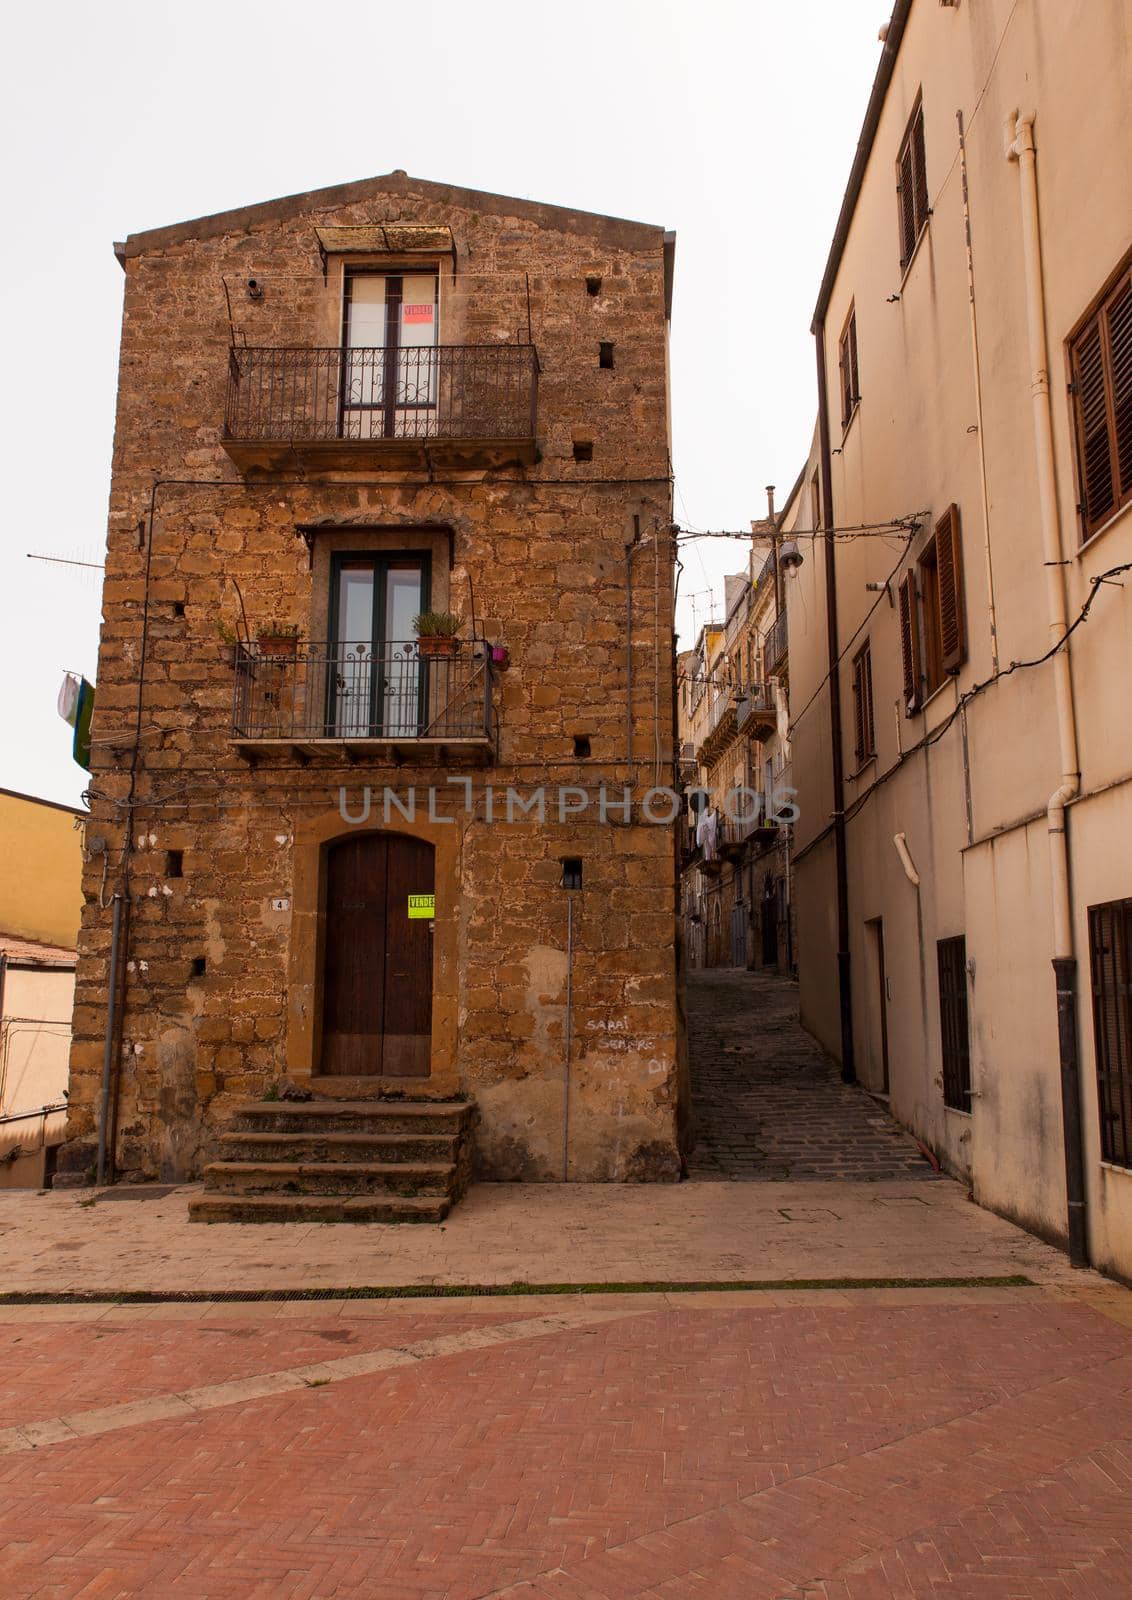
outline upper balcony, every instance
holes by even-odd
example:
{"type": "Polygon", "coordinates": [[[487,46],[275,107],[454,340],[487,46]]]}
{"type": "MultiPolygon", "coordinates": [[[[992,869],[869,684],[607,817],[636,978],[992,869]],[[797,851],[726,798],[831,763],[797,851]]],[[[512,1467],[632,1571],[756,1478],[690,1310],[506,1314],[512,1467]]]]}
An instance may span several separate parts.
{"type": "Polygon", "coordinates": [[[330,470],[442,468],[461,470],[535,462],[539,359],[533,344],[387,347],[231,347],[222,445],[241,471],[330,470]]]}
{"type": "Polygon", "coordinates": [[[788,653],[788,638],[787,613],[782,611],[767,632],[764,643],[764,658],[767,672],[773,675],[784,671],[788,653]]]}
{"type": "Polygon", "coordinates": [[[495,743],[491,647],[481,641],[340,642],[310,642],[289,638],[236,646],[231,744],[248,761],[288,752],[306,765],[315,756],[373,762],[412,760],[425,765],[455,759],[490,762],[495,743]]]}

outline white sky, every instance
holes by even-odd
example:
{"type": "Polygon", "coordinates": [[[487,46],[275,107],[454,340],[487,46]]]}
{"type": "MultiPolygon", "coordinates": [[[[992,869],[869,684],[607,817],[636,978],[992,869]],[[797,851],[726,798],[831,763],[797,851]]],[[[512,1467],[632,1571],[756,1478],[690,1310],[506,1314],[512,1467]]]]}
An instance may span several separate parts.
{"type": "MultiPolygon", "coordinates": [[[[662,224],[678,231],[672,362],[677,521],[700,528],[742,528],[765,511],[765,484],[776,482],[781,505],[807,452],[816,405],[810,317],[875,68],[890,0],[616,0],[550,5],[534,0],[344,0],[325,8],[290,0],[111,0],[20,8],[9,16],[0,103],[0,137],[8,158],[5,247],[0,253],[8,347],[1,389],[8,525],[0,547],[0,785],[74,804],[85,784],[54,706],[64,668],[95,676],[99,574],[27,560],[28,550],[100,562],[105,529],[123,280],[110,243],[134,231],[403,167],[410,175],[662,224]]],[[[683,588],[705,620],[705,589],[744,564],[741,547],[714,540],[685,548],[683,588]]],[[[691,631],[691,604],[681,603],[681,628],[691,631]]]]}

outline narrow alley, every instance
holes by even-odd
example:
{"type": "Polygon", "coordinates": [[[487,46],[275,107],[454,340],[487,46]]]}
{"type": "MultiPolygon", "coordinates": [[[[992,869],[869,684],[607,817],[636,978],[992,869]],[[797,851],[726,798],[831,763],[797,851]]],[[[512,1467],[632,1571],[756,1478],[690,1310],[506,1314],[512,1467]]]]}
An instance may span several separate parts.
{"type": "Polygon", "coordinates": [[[841,1082],[838,1068],[799,1024],[797,983],[773,973],[713,968],[689,972],[687,987],[690,1067],[696,1142],[688,1164],[691,1179],[748,1181],[839,1180],[870,1182],[938,1177],[916,1143],[864,1089],[841,1082]]]}

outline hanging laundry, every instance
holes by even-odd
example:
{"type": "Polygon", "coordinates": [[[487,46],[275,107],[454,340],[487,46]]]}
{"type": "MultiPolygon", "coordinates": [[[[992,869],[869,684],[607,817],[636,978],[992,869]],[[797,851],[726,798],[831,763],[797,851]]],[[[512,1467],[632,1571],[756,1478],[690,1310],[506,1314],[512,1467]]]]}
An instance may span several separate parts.
{"type": "Polygon", "coordinates": [[[75,673],[66,672],[57,699],[57,710],[61,718],[73,728],[76,721],[82,678],[75,673]]]}

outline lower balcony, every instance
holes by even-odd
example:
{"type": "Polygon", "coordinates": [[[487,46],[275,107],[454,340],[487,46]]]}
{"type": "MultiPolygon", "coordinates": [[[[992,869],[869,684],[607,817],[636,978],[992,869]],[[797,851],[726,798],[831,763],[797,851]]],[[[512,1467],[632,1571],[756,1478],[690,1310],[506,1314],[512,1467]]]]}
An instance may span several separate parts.
{"type": "Polygon", "coordinates": [[[286,638],[237,646],[231,744],[247,760],[288,752],[304,764],[317,757],[360,762],[415,760],[419,763],[491,760],[495,744],[491,647],[482,641],[411,641],[379,643],[310,642],[286,638]]]}
{"type": "Polygon", "coordinates": [[[242,472],[445,468],[457,470],[535,463],[538,361],[533,345],[372,347],[368,348],[234,347],[229,351],[229,376],[222,445],[242,472]]]}

